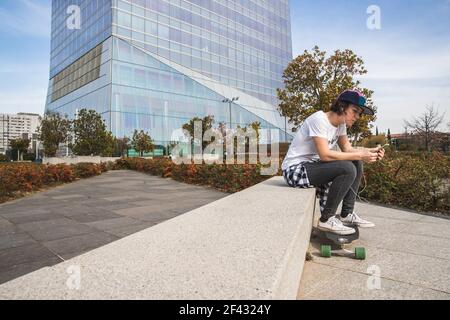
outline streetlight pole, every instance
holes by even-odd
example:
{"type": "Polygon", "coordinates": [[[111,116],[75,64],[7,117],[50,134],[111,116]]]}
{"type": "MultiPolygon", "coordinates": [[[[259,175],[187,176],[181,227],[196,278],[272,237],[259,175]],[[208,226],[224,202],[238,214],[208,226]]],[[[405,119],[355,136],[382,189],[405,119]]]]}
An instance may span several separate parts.
{"type": "Polygon", "coordinates": [[[287,118],[285,115],[285,141],[283,142],[287,143],[287,118]]]}
{"type": "Polygon", "coordinates": [[[224,103],[228,103],[229,105],[229,111],[230,125],[230,129],[232,129],[232,119],[231,104],[234,102],[239,100],[239,97],[232,97],[234,98],[230,99],[227,98],[222,101],[224,103]]]}

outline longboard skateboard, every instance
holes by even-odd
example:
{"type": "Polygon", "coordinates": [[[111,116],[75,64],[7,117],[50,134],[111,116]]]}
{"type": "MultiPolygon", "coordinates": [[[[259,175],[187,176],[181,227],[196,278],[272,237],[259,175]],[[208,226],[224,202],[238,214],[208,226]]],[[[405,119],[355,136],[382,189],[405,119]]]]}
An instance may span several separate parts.
{"type": "Polygon", "coordinates": [[[322,257],[330,258],[333,253],[339,256],[350,256],[356,259],[361,260],[366,260],[366,252],[365,248],[361,247],[355,247],[353,251],[345,249],[344,246],[348,245],[359,238],[359,228],[355,225],[346,225],[355,229],[355,233],[348,235],[341,235],[334,233],[321,230],[316,227],[313,228],[313,236],[317,236],[322,240],[320,243],[320,253],[322,257]],[[331,245],[329,244],[331,241],[331,245]]]}

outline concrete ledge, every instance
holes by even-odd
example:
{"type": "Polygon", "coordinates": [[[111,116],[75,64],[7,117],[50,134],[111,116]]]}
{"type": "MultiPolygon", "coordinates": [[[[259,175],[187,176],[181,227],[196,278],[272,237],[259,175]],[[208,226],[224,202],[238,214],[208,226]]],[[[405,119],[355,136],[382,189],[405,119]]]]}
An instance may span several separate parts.
{"type": "Polygon", "coordinates": [[[121,158],[119,157],[115,157],[117,158],[112,157],[88,156],[78,156],[74,157],[58,157],[44,158],[43,161],[44,164],[54,165],[59,164],[66,164],[71,165],[69,164],[88,163],[92,163],[99,164],[103,162],[113,162],[121,158]]]}
{"type": "Polygon", "coordinates": [[[11,281],[0,286],[0,299],[296,299],[309,242],[315,198],[315,189],[295,189],[287,187],[281,177],[275,177],[246,190],[214,202],[168,221],[122,239],[50,268],[45,268],[11,281]],[[76,289],[76,269],[80,270],[80,287],[76,289]]]}

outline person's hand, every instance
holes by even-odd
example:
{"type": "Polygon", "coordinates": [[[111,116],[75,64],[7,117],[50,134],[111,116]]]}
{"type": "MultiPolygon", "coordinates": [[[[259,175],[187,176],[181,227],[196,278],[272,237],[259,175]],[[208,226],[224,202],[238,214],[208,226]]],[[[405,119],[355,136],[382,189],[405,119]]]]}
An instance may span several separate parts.
{"type": "Polygon", "coordinates": [[[384,157],[385,153],[385,149],[381,147],[379,147],[379,149],[377,153],[378,157],[377,161],[378,160],[382,160],[384,157]]]}
{"type": "Polygon", "coordinates": [[[377,161],[378,157],[378,152],[372,149],[364,149],[361,153],[362,162],[363,161],[367,163],[371,163],[377,161]]]}

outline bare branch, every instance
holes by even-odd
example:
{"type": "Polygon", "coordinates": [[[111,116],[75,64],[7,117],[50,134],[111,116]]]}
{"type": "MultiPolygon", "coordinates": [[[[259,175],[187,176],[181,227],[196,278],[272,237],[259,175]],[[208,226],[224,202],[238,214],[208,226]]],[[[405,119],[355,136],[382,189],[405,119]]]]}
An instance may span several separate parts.
{"type": "Polygon", "coordinates": [[[411,128],[413,132],[421,136],[425,139],[425,143],[427,150],[429,150],[429,146],[433,139],[436,131],[439,126],[442,122],[445,115],[445,111],[441,116],[438,110],[435,110],[434,105],[432,104],[426,107],[426,111],[422,115],[417,118],[413,117],[412,121],[404,120],[405,126],[411,128]]]}

